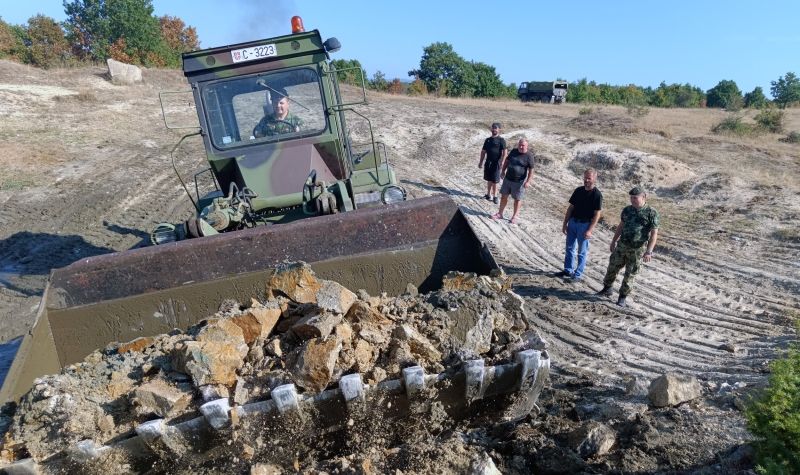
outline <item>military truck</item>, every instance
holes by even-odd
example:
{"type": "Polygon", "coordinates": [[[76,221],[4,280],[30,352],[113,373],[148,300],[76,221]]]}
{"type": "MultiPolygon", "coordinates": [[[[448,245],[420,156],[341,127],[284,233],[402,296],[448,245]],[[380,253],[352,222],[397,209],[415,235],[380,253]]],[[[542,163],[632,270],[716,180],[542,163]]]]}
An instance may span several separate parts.
{"type": "Polygon", "coordinates": [[[534,81],[521,83],[518,89],[518,97],[524,102],[534,101],[538,102],[555,103],[559,104],[564,102],[567,93],[568,85],[566,81],[557,80],[552,82],[546,81],[534,81]]]}
{"type": "Polygon", "coordinates": [[[375,141],[371,126],[367,119],[368,141],[354,144],[347,126],[346,117],[352,106],[367,102],[363,75],[360,67],[354,76],[361,79],[360,97],[347,103],[343,101],[336,70],[329,61],[330,55],[341,47],[335,37],[323,42],[318,31],[305,32],[300,17],[294,17],[290,35],[183,54],[183,71],[191,87],[209,168],[195,176],[194,196],[184,187],[196,211],[195,216],[180,224],[160,223],[151,234],[151,243],[158,244],[212,235],[267,224],[284,223],[307,217],[331,214],[403,201],[407,197],[389,164],[385,145],[375,141]],[[209,191],[200,195],[198,179],[210,178],[213,183],[209,191]]]}

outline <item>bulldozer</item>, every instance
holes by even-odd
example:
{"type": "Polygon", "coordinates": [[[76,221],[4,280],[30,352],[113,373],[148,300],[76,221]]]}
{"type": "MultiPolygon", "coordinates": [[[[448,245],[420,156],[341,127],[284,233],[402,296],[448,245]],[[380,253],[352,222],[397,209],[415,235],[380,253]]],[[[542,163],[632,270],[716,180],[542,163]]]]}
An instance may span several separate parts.
{"type": "MultiPolygon", "coordinates": [[[[334,37],[323,42],[318,31],[304,32],[300,18],[294,17],[290,35],[183,54],[183,69],[192,89],[201,129],[194,134],[202,136],[207,155],[213,187],[205,194],[196,180],[194,196],[182,180],[197,214],[181,224],[160,223],[150,236],[155,245],[90,257],[51,272],[32,329],[26,334],[0,391],[1,401],[18,401],[41,375],[56,373],[108,344],[187,328],[214,313],[225,299],[245,301],[264,292],[264,283],[276,267],[288,261],[306,261],[320,278],[333,280],[350,289],[363,289],[372,295],[404,293],[410,283],[422,293],[440,288],[445,275],[455,270],[485,275],[500,269],[488,246],[481,241],[456,203],[444,194],[409,201],[388,163],[385,147],[373,140],[361,147],[350,141],[344,112],[355,104],[343,102],[335,71],[327,58],[341,46],[334,37]]],[[[376,388],[363,386],[358,375],[345,375],[335,388],[316,394],[298,394],[293,386],[273,393],[272,399],[243,410],[280,413],[306,405],[319,406],[328,419],[356,399],[369,398],[372,391],[389,392],[407,406],[425,386],[444,385],[437,397],[449,407],[461,407],[478,398],[489,400],[516,392],[525,393],[527,412],[546,383],[550,362],[546,351],[522,347],[513,363],[503,366],[486,366],[478,358],[438,375],[424,375],[419,368],[404,370],[403,378],[376,388]]],[[[74,448],[80,458],[92,458],[109,449],[140,452],[155,439],[176,431],[205,433],[225,424],[237,409],[222,400],[212,401],[199,417],[170,427],[163,421],[145,423],[134,437],[101,448],[87,443],[74,448]]],[[[20,468],[34,462],[22,460],[20,468]]]]}

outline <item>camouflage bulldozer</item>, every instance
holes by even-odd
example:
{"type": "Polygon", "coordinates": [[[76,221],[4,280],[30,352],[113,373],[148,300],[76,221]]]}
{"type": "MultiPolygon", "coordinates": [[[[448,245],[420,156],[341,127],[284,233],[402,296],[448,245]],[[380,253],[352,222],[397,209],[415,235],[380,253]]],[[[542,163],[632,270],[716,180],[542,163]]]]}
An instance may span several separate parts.
{"type": "Polygon", "coordinates": [[[534,81],[521,83],[518,89],[518,97],[524,102],[529,102],[533,101],[537,102],[554,103],[560,104],[564,102],[567,94],[568,85],[567,81],[557,80],[552,82],[546,81],[534,81]]]}

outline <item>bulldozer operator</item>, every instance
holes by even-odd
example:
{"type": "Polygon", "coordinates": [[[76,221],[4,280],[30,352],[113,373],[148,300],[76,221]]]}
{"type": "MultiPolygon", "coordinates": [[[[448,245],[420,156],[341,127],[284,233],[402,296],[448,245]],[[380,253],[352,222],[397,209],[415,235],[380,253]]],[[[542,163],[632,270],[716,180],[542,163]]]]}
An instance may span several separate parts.
{"type": "Polygon", "coordinates": [[[272,113],[267,113],[258,123],[255,127],[252,134],[255,138],[259,138],[291,133],[300,131],[303,125],[303,121],[297,116],[289,112],[290,101],[289,96],[284,88],[270,90],[266,92],[267,103],[271,105],[272,113]]]}

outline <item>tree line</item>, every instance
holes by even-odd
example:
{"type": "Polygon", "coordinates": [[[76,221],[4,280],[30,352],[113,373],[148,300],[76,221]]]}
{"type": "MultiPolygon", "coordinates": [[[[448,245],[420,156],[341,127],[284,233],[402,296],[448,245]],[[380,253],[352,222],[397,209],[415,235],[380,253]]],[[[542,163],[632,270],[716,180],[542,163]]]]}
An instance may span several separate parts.
{"type": "MultiPolygon", "coordinates": [[[[791,71],[771,82],[770,90],[773,100],[769,101],[761,87],[755,87],[751,92],[743,93],[733,80],[723,80],[707,91],[690,84],[667,84],[663,82],[656,88],[633,85],[620,86],[596,83],[585,78],[568,83],[567,102],[663,107],[712,107],[736,110],[743,108],[763,108],[773,103],[782,108],[800,103],[800,79],[791,71]]],[[[493,66],[478,62],[468,61],[456,53],[452,45],[444,42],[436,42],[424,48],[419,68],[407,72],[414,79],[409,83],[402,83],[398,77],[388,82],[382,72],[377,71],[368,84],[373,89],[392,93],[433,94],[438,96],[492,98],[518,96],[516,83],[504,84],[493,66]]],[[[360,65],[357,60],[339,60],[340,64],[351,68],[360,65]]],[[[354,81],[354,76],[340,75],[340,81],[349,82],[354,81]]]]}
{"type": "Polygon", "coordinates": [[[0,57],[44,68],[87,62],[104,61],[109,58],[129,63],[153,67],[179,67],[181,63],[181,53],[199,49],[199,42],[195,27],[187,26],[180,18],[169,16],[156,17],[153,12],[152,0],[63,0],[66,21],[60,23],[52,18],[41,14],[31,17],[25,25],[11,25],[0,19],[0,57]]]}

